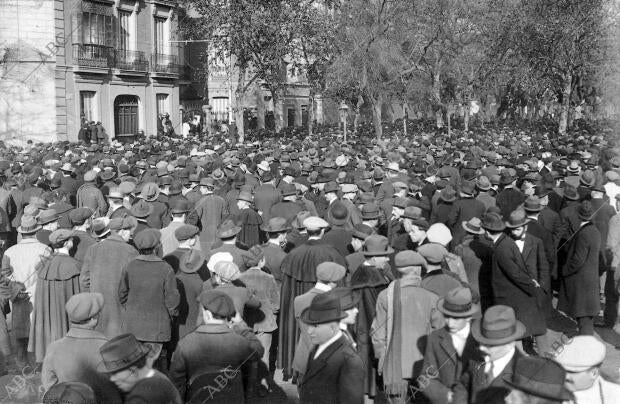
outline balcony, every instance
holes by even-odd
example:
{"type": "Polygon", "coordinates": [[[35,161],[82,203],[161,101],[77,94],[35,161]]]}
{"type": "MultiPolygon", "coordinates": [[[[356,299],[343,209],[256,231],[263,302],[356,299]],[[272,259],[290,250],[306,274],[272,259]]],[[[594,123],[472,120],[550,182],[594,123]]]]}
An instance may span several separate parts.
{"type": "Polygon", "coordinates": [[[169,75],[178,75],[182,74],[183,70],[183,65],[180,64],[177,56],[164,54],[155,53],[151,55],[151,71],[154,73],[161,73],[169,75]]]}
{"type": "Polygon", "coordinates": [[[115,67],[121,70],[129,71],[142,72],[147,72],[149,67],[149,63],[146,57],[144,52],[120,49],[115,51],[115,67]]]}
{"type": "Polygon", "coordinates": [[[106,69],[114,65],[114,52],[113,48],[107,46],[91,44],[73,44],[73,56],[74,60],[78,66],[96,69],[106,69]]]}

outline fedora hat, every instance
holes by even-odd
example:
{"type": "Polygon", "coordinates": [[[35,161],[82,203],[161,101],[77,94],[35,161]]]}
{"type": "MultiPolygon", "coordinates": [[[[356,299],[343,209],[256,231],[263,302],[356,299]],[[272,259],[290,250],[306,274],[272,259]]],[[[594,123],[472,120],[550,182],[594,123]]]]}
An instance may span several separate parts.
{"type": "Polygon", "coordinates": [[[288,226],[285,218],[281,217],[274,217],[269,219],[269,221],[261,227],[262,230],[269,233],[274,233],[285,232],[290,230],[290,226],[288,226]]]}
{"type": "Polygon", "coordinates": [[[361,210],[362,219],[365,220],[370,220],[379,219],[381,215],[380,209],[379,208],[375,203],[371,202],[364,205],[363,206],[361,210]]]}
{"type": "Polygon", "coordinates": [[[561,402],[573,400],[573,395],[565,386],[566,370],[557,362],[549,358],[519,356],[516,361],[512,375],[504,377],[503,380],[509,385],[517,389],[534,396],[554,401],[561,402]]]}
{"type": "Polygon", "coordinates": [[[235,236],[241,231],[241,227],[235,225],[235,223],[231,220],[225,220],[219,227],[217,231],[217,237],[222,238],[230,238],[235,236]]]}
{"type": "Polygon", "coordinates": [[[447,187],[442,190],[441,189],[439,196],[441,200],[448,203],[456,201],[457,197],[456,192],[452,186],[445,186],[447,187]]]}
{"type": "Polygon", "coordinates": [[[517,228],[525,225],[531,220],[527,216],[525,210],[519,208],[510,213],[508,221],[506,221],[506,226],[509,228],[517,228]]]}
{"type": "Polygon", "coordinates": [[[30,234],[35,233],[43,227],[37,222],[37,221],[34,217],[28,216],[23,216],[21,221],[21,225],[19,226],[17,230],[19,233],[26,234],[30,234]]]}
{"type": "Polygon", "coordinates": [[[109,189],[109,192],[107,196],[108,199],[123,199],[125,195],[124,194],[118,187],[113,187],[109,189]]]}
{"type": "Polygon", "coordinates": [[[331,293],[323,293],[315,296],[312,300],[309,307],[302,311],[300,318],[304,323],[313,325],[334,322],[338,322],[346,317],[346,313],[342,309],[338,295],[331,293]]]}
{"type": "Polygon", "coordinates": [[[581,203],[577,209],[577,214],[580,219],[584,221],[588,221],[591,220],[596,212],[593,207],[590,201],[586,200],[581,203]]]}
{"type": "Polygon", "coordinates": [[[133,334],[122,334],[111,339],[102,346],[99,351],[103,359],[102,364],[102,371],[106,373],[115,373],[128,368],[133,365],[148,354],[148,350],[139,343],[133,334]]]}
{"type": "Polygon", "coordinates": [[[472,196],[474,193],[475,188],[475,184],[471,181],[466,181],[466,180],[462,182],[461,187],[461,193],[466,194],[464,195],[472,196]]]}
{"type": "Polygon", "coordinates": [[[580,174],[580,178],[579,179],[580,183],[588,187],[591,187],[595,185],[596,181],[596,177],[594,173],[590,170],[586,170],[580,174]]]}
{"type": "Polygon", "coordinates": [[[579,194],[576,188],[572,186],[568,185],[566,185],[563,190],[563,195],[565,199],[575,201],[579,200],[579,194]]]}
{"type": "Polygon", "coordinates": [[[352,288],[348,287],[337,287],[326,293],[334,294],[339,298],[340,302],[341,309],[344,311],[352,309],[358,305],[361,299],[361,294],[353,292],[352,288]]]}
{"type": "Polygon", "coordinates": [[[385,256],[390,254],[394,252],[393,248],[389,244],[387,237],[373,234],[367,237],[364,242],[363,251],[364,256],[385,256]]]}
{"type": "Polygon", "coordinates": [[[131,208],[131,213],[134,217],[139,218],[145,218],[151,214],[153,210],[153,206],[144,200],[138,200],[131,208]]]}
{"type": "Polygon", "coordinates": [[[437,302],[437,307],[440,312],[447,316],[456,318],[469,317],[478,311],[478,307],[473,304],[471,289],[460,286],[449,291],[445,297],[440,298],[437,302]]]}
{"type": "Polygon", "coordinates": [[[280,189],[283,197],[294,195],[296,195],[297,191],[295,185],[293,184],[283,184],[280,189]]]}
{"type": "Polygon", "coordinates": [[[473,336],[480,344],[492,346],[502,345],[520,339],[524,336],[526,329],[523,323],[517,320],[513,308],[503,305],[496,305],[488,308],[481,319],[474,319],[471,331],[473,336]]]}
{"type": "Polygon", "coordinates": [[[150,202],[154,201],[158,198],[160,191],[158,186],[153,182],[148,182],[143,185],[142,191],[141,189],[141,196],[145,201],[150,202]]]}
{"type": "Polygon", "coordinates": [[[191,249],[182,254],[179,260],[179,270],[183,272],[188,274],[195,273],[201,268],[205,261],[201,255],[199,250],[191,249]]]}
{"type": "Polygon", "coordinates": [[[56,210],[52,209],[45,209],[47,210],[42,210],[37,217],[37,221],[40,225],[44,225],[55,221],[59,219],[59,215],[56,210]]]}
{"type": "Polygon", "coordinates": [[[253,202],[253,197],[251,192],[247,191],[241,191],[237,197],[236,199],[248,202],[253,202]]]}
{"type": "Polygon", "coordinates": [[[486,191],[490,189],[492,184],[491,183],[488,177],[484,176],[480,176],[476,181],[476,187],[482,191],[486,191]]]}
{"type": "Polygon", "coordinates": [[[491,231],[499,232],[503,231],[506,227],[506,225],[502,218],[500,214],[495,212],[491,212],[485,214],[482,220],[481,226],[485,229],[491,231]]]}
{"type": "Polygon", "coordinates": [[[482,224],[480,219],[476,217],[472,217],[469,221],[464,221],[462,222],[462,226],[468,233],[475,234],[484,234],[484,229],[482,228],[482,224]]]}
{"type": "Polygon", "coordinates": [[[539,197],[535,195],[531,195],[525,200],[524,204],[524,208],[526,212],[539,212],[543,210],[543,206],[541,204],[540,199],[539,197]]]}

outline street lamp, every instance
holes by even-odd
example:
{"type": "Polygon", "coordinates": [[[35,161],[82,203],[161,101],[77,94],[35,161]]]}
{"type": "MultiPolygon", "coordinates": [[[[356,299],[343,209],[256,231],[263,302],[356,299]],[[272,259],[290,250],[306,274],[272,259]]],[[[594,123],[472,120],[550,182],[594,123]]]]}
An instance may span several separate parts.
{"type": "Polygon", "coordinates": [[[341,104],[339,109],[341,122],[343,123],[343,132],[344,142],[347,142],[347,117],[349,108],[344,101],[341,104]]]}

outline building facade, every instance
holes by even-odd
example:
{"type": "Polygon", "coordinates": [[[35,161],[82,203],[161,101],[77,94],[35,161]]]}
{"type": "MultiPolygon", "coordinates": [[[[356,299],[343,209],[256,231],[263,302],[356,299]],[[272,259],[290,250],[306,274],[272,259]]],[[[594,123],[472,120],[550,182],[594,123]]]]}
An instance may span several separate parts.
{"type": "Polygon", "coordinates": [[[85,122],[101,121],[109,137],[137,134],[141,130],[148,136],[157,134],[160,115],[168,113],[175,130],[180,130],[179,87],[185,78],[187,69],[179,59],[178,46],[173,41],[176,37],[176,0],[4,0],[0,12],[0,47],[3,51],[2,78],[0,88],[0,116],[4,116],[0,128],[0,137],[7,141],[22,142],[29,139],[41,141],[76,140],[81,125],[85,122]]]}

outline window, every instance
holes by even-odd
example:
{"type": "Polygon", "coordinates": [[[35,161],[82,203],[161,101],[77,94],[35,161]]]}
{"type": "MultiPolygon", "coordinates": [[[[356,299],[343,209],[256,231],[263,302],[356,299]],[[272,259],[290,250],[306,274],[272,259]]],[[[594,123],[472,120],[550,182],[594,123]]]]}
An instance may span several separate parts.
{"type": "Polygon", "coordinates": [[[156,94],[157,115],[159,118],[162,114],[169,113],[170,113],[169,109],[168,98],[168,94],[156,94]]]}
{"type": "Polygon", "coordinates": [[[80,113],[81,117],[82,117],[88,121],[96,121],[97,119],[95,111],[95,98],[96,92],[92,91],[80,91],[80,113]]]}
{"type": "Polygon", "coordinates": [[[169,38],[167,28],[167,19],[158,17],[155,17],[154,21],[155,27],[155,39],[154,37],[155,53],[158,54],[167,54],[168,44],[168,40],[169,38]]]}
{"type": "Polygon", "coordinates": [[[126,50],[134,50],[134,25],[132,19],[132,12],[120,10],[118,11],[119,29],[119,49],[126,50]]]}
{"type": "Polygon", "coordinates": [[[100,14],[89,12],[82,12],[82,44],[89,44],[113,47],[113,16],[100,14]]]}

